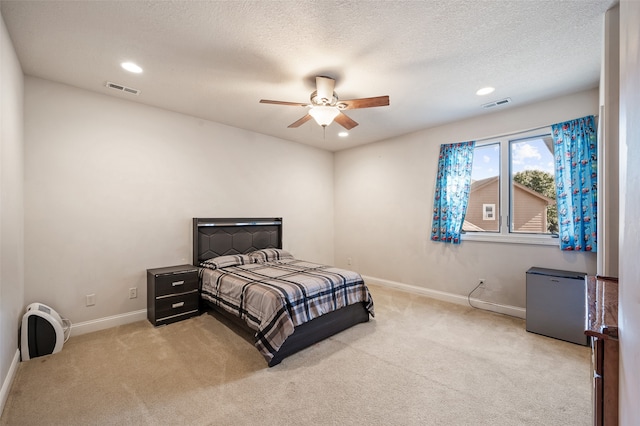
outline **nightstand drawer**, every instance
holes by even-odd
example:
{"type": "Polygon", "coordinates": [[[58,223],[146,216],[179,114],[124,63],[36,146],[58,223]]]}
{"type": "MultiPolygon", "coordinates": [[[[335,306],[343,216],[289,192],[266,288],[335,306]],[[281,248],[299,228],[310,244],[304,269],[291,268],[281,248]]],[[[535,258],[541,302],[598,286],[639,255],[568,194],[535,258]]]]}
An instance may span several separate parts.
{"type": "Polygon", "coordinates": [[[178,273],[156,276],[155,285],[155,293],[156,297],[179,293],[183,293],[195,290],[198,290],[198,278],[197,271],[194,272],[178,273]]]}
{"type": "Polygon", "coordinates": [[[157,321],[162,321],[164,318],[186,313],[192,311],[197,312],[199,307],[199,299],[197,290],[191,292],[180,294],[157,298],[156,303],[156,315],[157,321]]]}

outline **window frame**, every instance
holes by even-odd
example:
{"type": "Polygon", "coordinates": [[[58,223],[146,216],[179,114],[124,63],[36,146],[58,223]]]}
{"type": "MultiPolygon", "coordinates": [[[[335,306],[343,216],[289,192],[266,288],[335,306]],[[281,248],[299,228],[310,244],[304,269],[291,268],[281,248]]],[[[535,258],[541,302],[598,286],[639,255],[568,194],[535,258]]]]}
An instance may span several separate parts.
{"type": "Polygon", "coordinates": [[[509,134],[485,139],[475,144],[475,148],[493,144],[499,144],[500,150],[500,163],[498,208],[500,215],[494,219],[499,222],[499,231],[463,231],[462,239],[468,241],[499,242],[508,243],[559,246],[559,239],[557,234],[533,234],[510,231],[513,205],[512,204],[513,195],[512,186],[512,174],[511,142],[539,137],[542,138],[553,133],[550,125],[533,130],[509,134]],[[507,208],[503,207],[505,199],[507,208]]]}

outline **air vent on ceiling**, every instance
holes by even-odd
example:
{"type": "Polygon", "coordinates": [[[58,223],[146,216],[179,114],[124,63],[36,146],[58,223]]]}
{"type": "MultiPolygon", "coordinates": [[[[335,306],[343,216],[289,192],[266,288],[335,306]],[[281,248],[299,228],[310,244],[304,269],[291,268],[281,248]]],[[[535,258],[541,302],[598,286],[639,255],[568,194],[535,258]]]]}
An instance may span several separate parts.
{"type": "Polygon", "coordinates": [[[487,103],[482,105],[482,109],[483,108],[487,109],[490,108],[507,104],[512,102],[511,99],[512,98],[506,98],[504,99],[487,103]]]}
{"type": "Polygon", "coordinates": [[[110,82],[106,82],[106,87],[111,88],[117,90],[135,95],[139,95],[140,91],[140,90],[128,87],[114,83],[110,82]]]}

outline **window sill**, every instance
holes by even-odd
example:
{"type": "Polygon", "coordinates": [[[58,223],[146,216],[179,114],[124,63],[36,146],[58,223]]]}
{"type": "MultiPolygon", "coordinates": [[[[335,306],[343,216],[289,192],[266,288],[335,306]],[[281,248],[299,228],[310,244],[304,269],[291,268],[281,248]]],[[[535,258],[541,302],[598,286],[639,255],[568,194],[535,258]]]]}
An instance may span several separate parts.
{"type": "Polygon", "coordinates": [[[520,244],[539,245],[554,246],[559,247],[559,239],[548,236],[538,235],[508,235],[498,234],[476,233],[466,233],[461,236],[462,241],[471,241],[486,242],[499,243],[520,244]]]}

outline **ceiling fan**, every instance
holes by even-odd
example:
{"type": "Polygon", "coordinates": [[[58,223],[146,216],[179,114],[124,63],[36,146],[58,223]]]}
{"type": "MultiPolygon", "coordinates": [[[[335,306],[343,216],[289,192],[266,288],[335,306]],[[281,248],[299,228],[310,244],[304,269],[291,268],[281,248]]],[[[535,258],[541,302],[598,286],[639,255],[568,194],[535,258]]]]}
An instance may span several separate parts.
{"type": "Polygon", "coordinates": [[[341,111],[345,110],[383,106],[389,106],[389,96],[383,96],[346,100],[339,100],[338,95],[334,92],[335,80],[331,78],[322,76],[316,76],[316,90],[310,95],[310,103],[303,103],[269,100],[262,99],[259,103],[294,106],[300,106],[310,108],[308,113],[298,120],[288,126],[290,128],[296,128],[313,118],[320,126],[325,127],[335,121],[349,131],[359,124],[341,111]]]}

